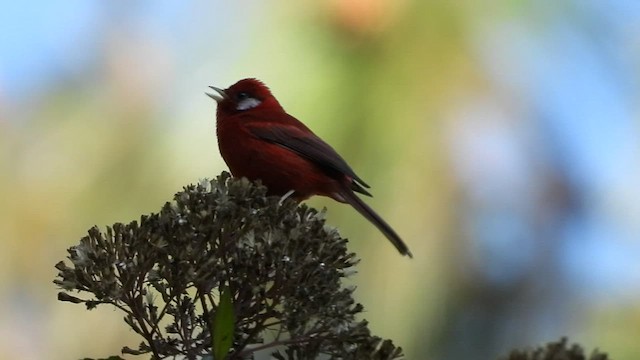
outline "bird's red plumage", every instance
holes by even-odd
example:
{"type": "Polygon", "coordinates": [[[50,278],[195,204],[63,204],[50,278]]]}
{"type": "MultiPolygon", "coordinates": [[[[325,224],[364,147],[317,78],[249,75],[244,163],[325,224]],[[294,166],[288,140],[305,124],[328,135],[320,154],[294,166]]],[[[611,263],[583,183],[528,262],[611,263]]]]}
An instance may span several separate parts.
{"type": "Polygon", "coordinates": [[[338,201],[349,203],[384,233],[402,254],[411,256],[409,249],[391,227],[357,196],[354,191],[369,195],[365,189],[369,186],[361,180],[336,151],[318,137],[306,126],[297,119],[286,113],[267,87],[260,81],[253,79],[243,79],[225,90],[214,88],[219,94],[208,94],[218,101],[217,118],[217,135],[220,152],[234,176],[255,180],[260,179],[273,195],[283,195],[293,190],[295,199],[303,200],[314,195],[328,196],[338,201]]]}
{"type": "MultiPolygon", "coordinates": [[[[250,114],[241,113],[227,118],[219,123],[217,128],[219,147],[221,154],[227,163],[232,174],[237,177],[246,177],[253,180],[259,179],[268,187],[270,194],[282,195],[293,189],[295,197],[302,200],[314,195],[331,196],[338,191],[335,180],[324,176],[318,166],[308,160],[280,145],[260,139],[251,132],[250,125],[259,120],[254,119],[250,114]]],[[[265,123],[273,126],[271,122],[265,123]]]]}

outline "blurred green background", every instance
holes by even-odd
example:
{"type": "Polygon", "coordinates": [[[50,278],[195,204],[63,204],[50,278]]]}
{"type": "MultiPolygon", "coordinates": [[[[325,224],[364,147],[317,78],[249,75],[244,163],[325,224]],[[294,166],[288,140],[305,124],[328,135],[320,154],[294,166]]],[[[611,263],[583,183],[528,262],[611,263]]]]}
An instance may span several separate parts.
{"type": "Polygon", "coordinates": [[[363,0],[293,1],[138,1],[118,2],[70,0],[63,2],[4,2],[0,15],[0,335],[1,359],[64,359],[116,355],[124,344],[135,348],[139,342],[116,311],[105,308],[87,312],[82,307],[56,301],[54,264],[94,225],[128,222],[157,209],[184,185],[212,177],[227,169],[218,152],[215,135],[215,103],[203,94],[209,85],[225,87],[244,77],[256,77],[266,82],[287,111],[303,121],[341,153],[373,189],[375,198],[367,201],[404,237],[416,258],[401,258],[381,234],[350,208],[325,199],[310,199],[312,206],[329,207],[328,222],[340,228],[362,260],[358,274],[352,279],[374,333],[403,347],[409,359],[492,359],[514,347],[539,344],[566,335],[589,348],[600,347],[616,359],[640,359],[640,201],[640,173],[638,123],[640,79],[640,4],[636,1],[469,1],[363,0]]]}

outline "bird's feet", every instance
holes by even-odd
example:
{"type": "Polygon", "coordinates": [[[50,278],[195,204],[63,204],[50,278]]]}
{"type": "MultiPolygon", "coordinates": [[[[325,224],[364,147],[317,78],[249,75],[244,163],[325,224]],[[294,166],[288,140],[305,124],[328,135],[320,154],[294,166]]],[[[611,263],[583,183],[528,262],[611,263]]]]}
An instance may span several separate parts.
{"type": "Polygon", "coordinates": [[[282,196],[278,202],[278,205],[281,206],[285,200],[291,196],[295,191],[294,190],[290,190],[282,196]]]}

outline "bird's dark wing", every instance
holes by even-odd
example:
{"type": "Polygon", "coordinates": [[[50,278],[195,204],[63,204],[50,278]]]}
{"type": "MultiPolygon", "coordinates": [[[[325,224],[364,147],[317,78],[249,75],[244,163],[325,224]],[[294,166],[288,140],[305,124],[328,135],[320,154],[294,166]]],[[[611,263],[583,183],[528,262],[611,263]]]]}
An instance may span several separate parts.
{"type": "Polygon", "coordinates": [[[370,187],[362,179],[358,177],[342,157],[329,145],[314,134],[290,125],[263,123],[247,125],[247,129],[255,136],[263,140],[274,143],[298,154],[303,157],[308,159],[319,166],[330,175],[336,176],[346,175],[354,180],[351,185],[352,190],[370,196],[372,195],[364,189],[370,187]]]}

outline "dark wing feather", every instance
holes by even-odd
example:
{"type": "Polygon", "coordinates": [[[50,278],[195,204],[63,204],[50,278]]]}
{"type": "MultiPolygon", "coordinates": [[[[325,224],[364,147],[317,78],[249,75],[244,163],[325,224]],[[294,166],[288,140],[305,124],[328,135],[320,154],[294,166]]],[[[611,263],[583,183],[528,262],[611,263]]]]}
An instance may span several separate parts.
{"type": "Polygon", "coordinates": [[[346,162],[333,148],[318,137],[311,133],[308,133],[296,127],[280,124],[274,125],[267,123],[253,124],[247,126],[248,130],[255,136],[263,140],[277,144],[306,158],[313,162],[323,169],[329,175],[337,178],[342,175],[346,175],[350,177],[354,180],[351,185],[352,190],[369,196],[372,195],[364,189],[370,187],[359,177],[355,173],[346,162]]]}

